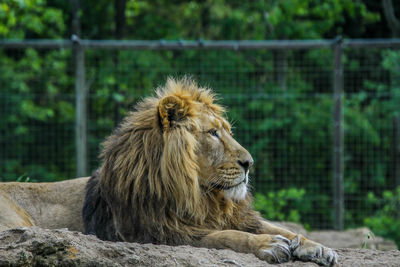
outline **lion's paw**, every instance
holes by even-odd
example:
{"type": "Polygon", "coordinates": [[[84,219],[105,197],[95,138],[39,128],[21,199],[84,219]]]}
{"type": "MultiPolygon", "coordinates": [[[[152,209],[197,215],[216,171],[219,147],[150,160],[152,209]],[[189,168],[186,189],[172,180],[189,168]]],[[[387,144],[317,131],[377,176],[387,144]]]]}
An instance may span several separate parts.
{"type": "Polygon", "coordinates": [[[267,242],[266,242],[259,247],[256,256],[262,260],[264,260],[268,262],[269,263],[281,263],[290,261],[291,257],[290,244],[292,243],[288,239],[280,235],[277,235],[272,237],[272,239],[267,242]]]}
{"type": "Polygon", "coordinates": [[[301,244],[301,238],[302,237],[298,236],[291,240],[290,248],[294,257],[302,261],[309,261],[314,262],[321,265],[328,266],[332,266],[338,263],[338,255],[333,249],[325,247],[320,244],[307,239],[303,241],[303,244],[301,244]]]}

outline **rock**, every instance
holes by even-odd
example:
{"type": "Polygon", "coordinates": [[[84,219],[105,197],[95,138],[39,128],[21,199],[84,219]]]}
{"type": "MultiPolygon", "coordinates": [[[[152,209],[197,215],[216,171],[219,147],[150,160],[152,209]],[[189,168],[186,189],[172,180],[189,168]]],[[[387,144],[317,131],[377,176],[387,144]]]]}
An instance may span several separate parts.
{"type": "Polygon", "coordinates": [[[307,232],[301,224],[294,223],[290,222],[272,222],[276,225],[285,228],[294,232],[302,234],[308,238],[315,241],[325,245],[325,246],[335,248],[364,248],[381,250],[385,251],[398,249],[396,244],[394,241],[385,239],[379,236],[375,236],[371,230],[365,227],[361,228],[345,230],[345,231],[324,230],[314,231],[307,232]]]}
{"type": "Polygon", "coordinates": [[[363,227],[365,228],[351,229],[344,231],[336,231],[330,230],[309,232],[307,235],[309,238],[322,244],[335,248],[362,248],[375,249],[384,251],[391,250],[396,250],[397,246],[394,241],[384,239],[384,238],[374,235],[370,229],[363,227]]]}
{"type": "MultiPolygon", "coordinates": [[[[236,253],[230,250],[221,250],[201,248],[186,246],[173,246],[102,241],[93,236],[84,235],[77,232],[71,232],[66,229],[50,230],[34,227],[30,228],[18,228],[0,232],[0,266],[274,266],[260,260],[251,254],[236,253]]],[[[343,266],[399,266],[400,251],[396,250],[390,251],[382,251],[363,249],[349,249],[337,249],[339,256],[339,263],[343,266]]],[[[278,266],[319,266],[315,264],[298,262],[284,263],[278,266]]]]}

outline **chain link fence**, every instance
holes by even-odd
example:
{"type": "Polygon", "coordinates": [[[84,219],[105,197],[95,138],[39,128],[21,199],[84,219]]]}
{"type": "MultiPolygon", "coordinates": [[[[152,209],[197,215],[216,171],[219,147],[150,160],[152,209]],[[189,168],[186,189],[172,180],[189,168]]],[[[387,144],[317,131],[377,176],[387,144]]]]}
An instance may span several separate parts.
{"type": "Polygon", "coordinates": [[[398,40],[384,40],[262,41],[199,42],[105,41],[88,41],[76,39],[76,42],[64,41],[0,41],[0,181],[55,181],[89,174],[98,167],[99,144],[118,124],[126,113],[142,98],[152,94],[155,88],[163,84],[168,76],[178,77],[190,74],[201,85],[214,89],[220,97],[219,102],[228,108],[228,118],[233,123],[235,138],[250,151],[256,161],[250,176],[256,207],[266,216],[276,220],[290,220],[300,222],[311,228],[337,228],[359,226],[380,207],[378,200],[385,190],[393,189],[400,184],[400,56],[398,40]],[[77,111],[87,109],[87,115],[77,111]]]}

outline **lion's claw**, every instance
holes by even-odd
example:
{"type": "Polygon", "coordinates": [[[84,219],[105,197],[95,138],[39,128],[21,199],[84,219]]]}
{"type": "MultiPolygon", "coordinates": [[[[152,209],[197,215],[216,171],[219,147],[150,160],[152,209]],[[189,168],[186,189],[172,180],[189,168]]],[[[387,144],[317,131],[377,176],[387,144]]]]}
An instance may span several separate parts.
{"type": "MultiPolygon", "coordinates": [[[[305,261],[311,261],[321,265],[327,266],[331,266],[337,264],[338,260],[338,256],[336,252],[330,248],[325,247],[322,245],[309,240],[305,240],[304,244],[294,245],[293,247],[297,246],[293,252],[293,256],[300,260],[305,261]]],[[[296,238],[292,240],[291,247],[292,250],[292,244],[298,244],[296,238]]]]}
{"type": "Polygon", "coordinates": [[[336,252],[332,250],[332,254],[328,256],[327,261],[330,264],[328,265],[333,265],[338,263],[338,256],[336,252]]]}
{"type": "Polygon", "coordinates": [[[280,240],[284,242],[288,245],[292,244],[291,243],[291,241],[283,236],[281,235],[277,235],[273,238],[276,240],[280,240]]]}
{"type": "Polygon", "coordinates": [[[295,251],[300,245],[301,241],[301,237],[302,236],[298,235],[296,237],[291,240],[290,241],[290,248],[291,252],[295,251]]]}
{"type": "Polygon", "coordinates": [[[291,257],[290,242],[291,241],[286,238],[282,236],[278,235],[273,238],[273,242],[264,247],[260,248],[257,254],[257,255],[260,259],[265,260],[269,263],[281,263],[285,262],[290,261],[291,257]]]}

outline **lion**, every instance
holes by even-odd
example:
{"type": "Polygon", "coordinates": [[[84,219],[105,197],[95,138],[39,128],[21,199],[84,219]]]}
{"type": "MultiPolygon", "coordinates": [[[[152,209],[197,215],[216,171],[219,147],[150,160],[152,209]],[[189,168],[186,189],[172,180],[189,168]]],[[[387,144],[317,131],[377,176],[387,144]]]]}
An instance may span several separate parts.
{"type": "Polygon", "coordinates": [[[59,182],[45,183],[26,183],[16,182],[0,183],[0,231],[8,230],[12,228],[37,226],[43,228],[52,229],[67,228],[70,230],[83,232],[83,224],[81,211],[85,195],[85,187],[89,177],[83,177],[59,182]]]}
{"type": "Polygon", "coordinates": [[[164,87],[157,88],[155,96],[143,99],[126,117],[113,133],[102,143],[101,158],[102,162],[99,168],[91,177],[88,183],[82,212],[84,225],[84,233],[93,234],[103,240],[176,245],[186,245],[222,249],[227,248],[237,252],[252,253],[261,259],[271,263],[280,263],[295,259],[329,265],[337,263],[338,256],[336,252],[301,235],[273,225],[262,218],[252,207],[252,198],[248,188],[249,170],[254,163],[250,153],[233,138],[231,126],[224,116],[225,112],[224,108],[215,103],[215,94],[209,89],[200,87],[190,78],[175,79],[169,78],[164,87]]]}

